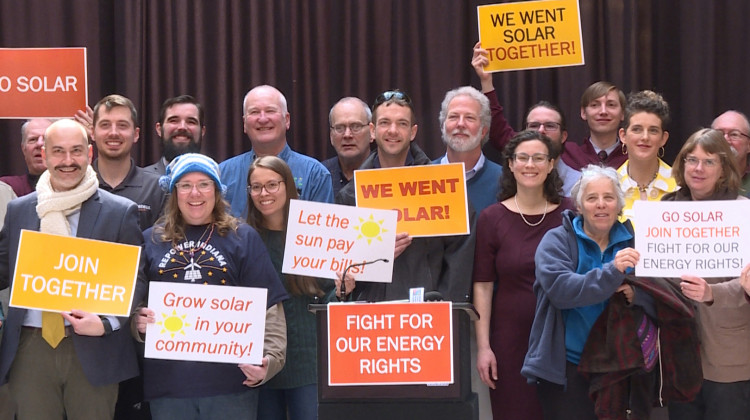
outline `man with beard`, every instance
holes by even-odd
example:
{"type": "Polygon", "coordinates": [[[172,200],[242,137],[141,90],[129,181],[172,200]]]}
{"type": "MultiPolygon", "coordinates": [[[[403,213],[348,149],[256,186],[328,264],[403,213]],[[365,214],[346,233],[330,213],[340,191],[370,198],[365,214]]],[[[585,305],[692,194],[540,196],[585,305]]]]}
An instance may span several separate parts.
{"type": "Polygon", "coordinates": [[[26,195],[34,191],[40,175],[46,170],[46,166],[42,156],[43,136],[46,129],[53,122],[48,119],[29,119],[21,126],[21,148],[27,167],[27,173],[23,175],[9,176],[0,177],[0,181],[6,183],[12,187],[15,194],[19,197],[26,195]]]}
{"type": "Polygon", "coordinates": [[[141,229],[145,229],[153,225],[161,213],[165,199],[165,194],[159,186],[159,176],[136,166],[130,154],[133,146],[139,139],[137,112],[131,100],[120,95],[110,95],[101,99],[95,106],[93,112],[93,139],[97,147],[98,157],[92,165],[98,176],[100,188],[112,193],[129,199],[138,204],[139,222],[141,229]]]}
{"type": "Polygon", "coordinates": [[[176,157],[186,153],[200,153],[201,143],[206,130],[203,106],[191,95],[180,95],[166,100],[160,109],[159,120],[155,126],[157,135],[161,138],[162,156],[157,162],[144,168],[147,172],[154,172],[161,176],[165,174],[167,165],[176,157]]]}
{"type": "Polygon", "coordinates": [[[742,177],[741,194],[746,196],[750,196],[750,164],[748,164],[748,155],[750,155],[750,123],[744,114],[735,110],[729,110],[719,115],[712,123],[710,127],[723,132],[725,138],[735,152],[735,159],[740,173],[742,177]]]}
{"type": "Polygon", "coordinates": [[[500,187],[499,180],[502,173],[501,166],[485,158],[482,152],[482,147],[487,141],[491,122],[490,105],[488,98],[473,87],[466,86],[448,91],[442,103],[439,118],[443,142],[447,145],[447,154],[432,163],[464,163],[467,190],[470,203],[478,214],[486,207],[496,202],[500,187]]]}

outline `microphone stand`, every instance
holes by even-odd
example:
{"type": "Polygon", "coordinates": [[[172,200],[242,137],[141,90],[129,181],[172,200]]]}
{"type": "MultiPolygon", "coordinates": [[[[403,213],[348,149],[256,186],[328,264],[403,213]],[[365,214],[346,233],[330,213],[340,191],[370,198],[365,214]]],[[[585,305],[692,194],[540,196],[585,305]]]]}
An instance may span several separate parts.
{"type": "Polygon", "coordinates": [[[354,263],[347,266],[344,271],[342,276],[340,290],[340,296],[339,301],[346,301],[346,289],[345,282],[346,276],[349,270],[354,267],[363,266],[375,263],[376,262],[384,262],[388,264],[389,260],[385,258],[375,259],[376,260],[367,261],[359,263],[354,263]]]}

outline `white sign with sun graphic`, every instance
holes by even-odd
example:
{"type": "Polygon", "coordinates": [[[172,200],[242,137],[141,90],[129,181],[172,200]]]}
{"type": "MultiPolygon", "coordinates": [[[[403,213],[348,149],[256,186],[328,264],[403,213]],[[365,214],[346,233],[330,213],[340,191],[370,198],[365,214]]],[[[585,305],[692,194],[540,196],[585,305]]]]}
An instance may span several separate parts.
{"type": "Polygon", "coordinates": [[[231,363],[247,363],[260,364],[262,360],[265,324],[267,290],[262,288],[234,287],[166,282],[151,282],[149,288],[149,298],[148,307],[156,312],[156,322],[147,326],[145,345],[145,358],[231,363]]]}
{"type": "Polygon", "coordinates": [[[397,220],[397,212],[393,210],[382,210],[296,200],[291,200],[282,272],[287,273],[334,279],[337,271],[342,272],[350,265],[387,258],[388,262],[380,261],[372,264],[350,268],[349,273],[353,274],[357,281],[391,282],[397,220]]]}

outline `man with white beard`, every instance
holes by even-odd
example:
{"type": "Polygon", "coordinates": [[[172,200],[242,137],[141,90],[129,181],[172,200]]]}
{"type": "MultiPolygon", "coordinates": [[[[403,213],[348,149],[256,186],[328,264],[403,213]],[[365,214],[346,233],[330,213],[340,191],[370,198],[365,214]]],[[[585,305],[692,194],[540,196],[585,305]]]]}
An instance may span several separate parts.
{"type": "Polygon", "coordinates": [[[490,103],[486,96],[476,89],[469,86],[464,86],[447,92],[441,106],[439,117],[443,141],[447,147],[446,154],[433,163],[464,163],[467,189],[469,200],[478,215],[485,207],[497,202],[497,198],[500,188],[499,180],[502,173],[501,166],[485,158],[482,152],[482,147],[488,140],[489,131],[491,122],[490,103]]]}
{"type": "Polygon", "coordinates": [[[722,131],[725,138],[736,154],[735,159],[742,178],[741,191],[741,195],[750,196],[750,165],[748,156],[750,156],[750,123],[744,114],[735,110],[729,110],[716,117],[712,123],[711,128],[722,131]]]}

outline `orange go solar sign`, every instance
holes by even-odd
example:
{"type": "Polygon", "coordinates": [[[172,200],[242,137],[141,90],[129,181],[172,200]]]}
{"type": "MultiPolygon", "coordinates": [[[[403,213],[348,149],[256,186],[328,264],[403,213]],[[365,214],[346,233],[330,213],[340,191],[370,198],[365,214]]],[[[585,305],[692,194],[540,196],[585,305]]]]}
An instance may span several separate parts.
{"type": "Polygon", "coordinates": [[[87,83],[86,48],[0,48],[0,118],[16,118],[14,119],[71,117],[79,110],[84,110],[87,103],[87,83]]]}
{"type": "Polygon", "coordinates": [[[432,384],[453,384],[453,360],[451,302],[429,302],[425,303],[390,303],[330,304],[328,310],[329,382],[330,386],[357,385],[432,384]]]}

